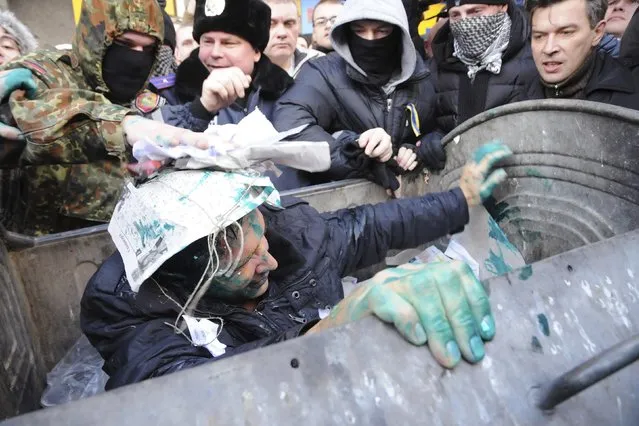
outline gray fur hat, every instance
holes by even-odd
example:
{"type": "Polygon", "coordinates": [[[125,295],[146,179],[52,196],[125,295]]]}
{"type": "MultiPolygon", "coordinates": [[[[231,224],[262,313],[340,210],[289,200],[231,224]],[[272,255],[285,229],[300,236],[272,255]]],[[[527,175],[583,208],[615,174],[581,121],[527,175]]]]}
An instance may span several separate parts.
{"type": "Polygon", "coordinates": [[[34,36],[28,28],[20,21],[17,18],[11,11],[0,11],[0,25],[9,36],[10,36],[17,42],[21,55],[29,53],[37,48],[38,44],[34,36]]]}

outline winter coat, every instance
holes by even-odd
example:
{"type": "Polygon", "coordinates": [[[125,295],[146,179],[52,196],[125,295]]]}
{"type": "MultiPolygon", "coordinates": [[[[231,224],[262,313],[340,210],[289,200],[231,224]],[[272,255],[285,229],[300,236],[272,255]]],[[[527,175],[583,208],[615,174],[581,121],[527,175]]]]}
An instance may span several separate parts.
{"type": "Polygon", "coordinates": [[[183,304],[191,289],[184,284],[175,285],[175,274],[158,275],[144,283],[137,294],[132,292],[126,278],[121,257],[117,253],[105,261],[87,285],[81,304],[81,328],[105,360],[104,370],[110,377],[107,390],[205,363],[295,337],[306,332],[319,318],[320,310],[327,311],[344,297],[341,282],[342,277],[358,269],[372,265],[384,259],[388,250],[414,247],[463,228],[468,220],[468,209],[462,191],[456,189],[442,194],[429,194],[420,198],[396,200],[374,206],[368,205],[321,214],[304,202],[293,198],[283,198],[285,209],[277,211],[262,207],[271,254],[279,261],[279,268],[270,273],[267,293],[252,312],[205,296],[198,306],[198,317],[216,316],[224,319],[219,341],[227,346],[223,354],[214,358],[205,348],[194,346],[184,337],[165,324],[175,322],[180,309],[162,291],[183,304]]]}
{"type": "Polygon", "coordinates": [[[297,48],[294,53],[293,69],[289,73],[290,77],[296,78],[299,74],[303,66],[309,61],[316,58],[324,56],[323,53],[313,49],[303,49],[297,48]]]}
{"type": "Polygon", "coordinates": [[[344,146],[357,140],[362,132],[375,128],[383,128],[391,137],[396,152],[402,144],[415,144],[417,136],[413,130],[407,105],[414,104],[421,126],[416,133],[426,133],[432,129],[434,109],[434,90],[429,71],[422,60],[418,58],[410,37],[406,15],[400,0],[373,2],[357,0],[346,3],[338,17],[331,35],[334,52],[308,63],[297,78],[295,84],[277,103],[272,122],[279,131],[288,130],[304,124],[309,126],[295,139],[309,141],[328,141],[331,145],[332,167],[329,172],[312,176],[321,181],[368,176],[368,170],[354,170],[343,153],[344,146]],[[366,75],[353,60],[348,41],[349,23],[361,19],[379,19],[392,24],[401,29],[403,34],[401,67],[388,83],[382,87],[368,83],[366,75]]]}
{"type": "MultiPolygon", "coordinates": [[[[585,100],[615,105],[632,109],[639,110],[639,76],[635,75],[618,60],[604,53],[597,52],[595,57],[592,74],[585,88],[585,100]]],[[[527,91],[527,99],[545,99],[545,95],[544,88],[538,78],[536,81],[531,84],[527,91]]],[[[552,98],[564,98],[559,90],[552,98]]]]}
{"type": "Polygon", "coordinates": [[[9,228],[22,233],[41,234],[64,231],[95,224],[87,221],[108,221],[118,200],[123,180],[127,173],[123,163],[126,158],[126,141],[121,123],[125,116],[133,113],[129,108],[113,104],[103,95],[109,93],[102,76],[102,61],[108,46],[125,31],[134,31],[152,36],[160,42],[163,38],[163,19],[161,11],[155,2],[143,2],[131,0],[85,0],[73,43],[73,51],[39,50],[9,63],[3,69],[28,68],[33,74],[37,87],[36,95],[29,100],[18,92],[12,93],[8,102],[15,125],[26,135],[27,143],[7,142],[0,167],[14,169],[19,176],[18,195],[6,208],[11,209],[9,228]]]}
{"type": "Polygon", "coordinates": [[[464,121],[484,111],[503,105],[523,100],[526,86],[538,76],[532,56],[530,45],[530,27],[524,11],[520,8],[511,6],[507,9],[512,22],[510,41],[502,56],[503,61],[500,74],[495,75],[486,70],[479,71],[472,83],[467,75],[467,66],[454,56],[453,38],[449,21],[440,29],[433,41],[433,59],[431,69],[435,75],[437,97],[436,118],[438,130],[441,134],[446,134],[464,121]]]}
{"type": "Polygon", "coordinates": [[[639,64],[639,14],[636,10],[632,17],[622,38],[620,47],[619,58],[624,64],[634,70],[639,64]]]}

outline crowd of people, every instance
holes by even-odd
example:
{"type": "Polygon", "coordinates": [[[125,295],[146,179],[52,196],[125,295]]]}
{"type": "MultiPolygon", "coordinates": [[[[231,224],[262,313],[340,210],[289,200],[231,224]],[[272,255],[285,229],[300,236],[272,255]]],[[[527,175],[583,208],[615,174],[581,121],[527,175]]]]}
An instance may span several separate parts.
{"type": "MultiPolygon", "coordinates": [[[[131,172],[131,145],[143,138],[162,146],[188,145],[206,149],[218,141],[205,131],[213,125],[236,124],[258,108],[278,131],[302,128],[292,139],[330,143],[330,169],[316,174],[279,165],[280,173],[270,175],[276,191],[350,178],[366,178],[392,191],[399,188],[398,176],[425,169],[440,170],[447,164],[441,138],[464,121],[490,109],[519,101],[554,98],[589,100],[639,110],[637,3],[629,0],[531,0],[523,7],[510,0],[447,0],[445,11],[430,34],[429,50],[416,32],[422,3],[415,0],[321,0],[312,12],[313,31],[310,47],[300,35],[301,19],[295,0],[196,0],[192,24],[174,25],[160,0],[84,0],[71,50],[39,49],[34,35],[10,12],[0,12],[0,135],[3,141],[2,208],[5,228],[35,236],[108,222],[131,172]]],[[[457,190],[322,214],[297,199],[284,199],[282,209],[254,205],[231,225],[217,228],[170,259],[139,289],[128,284],[122,259],[117,253],[106,261],[88,285],[82,304],[82,329],[105,359],[110,389],[348,322],[371,313],[392,324],[413,344],[428,344],[440,364],[451,368],[461,360],[477,363],[484,355],[483,343],[496,332],[487,296],[469,268],[457,263],[404,267],[376,275],[369,285],[344,298],[340,278],[352,271],[380,262],[388,250],[413,247],[459,230],[468,222],[469,206],[481,204],[506,174],[491,169],[510,152],[505,146],[492,143],[469,159],[457,190]],[[197,307],[203,318],[222,318],[224,325],[216,338],[226,349],[211,351],[166,324],[183,315],[195,292],[201,295],[197,307]],[[216,274],[223,260],[229,265],[223,276],[216,274]],[[320,314],[324,308],[332,312],[327,318],[320,314]],[[212,266],[212,251],[219,264],[212,266]]]]}

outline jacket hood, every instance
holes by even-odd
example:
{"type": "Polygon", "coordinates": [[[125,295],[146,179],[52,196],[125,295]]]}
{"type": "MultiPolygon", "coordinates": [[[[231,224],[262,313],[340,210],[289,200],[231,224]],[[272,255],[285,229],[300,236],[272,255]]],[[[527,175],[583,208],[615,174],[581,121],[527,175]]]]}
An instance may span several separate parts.
{"type": "MultiPolygon", "coordinates": [[[[519,51],[529,43],[530,35],[531,31],[529,21],[524,12],[521,8],[510,2],[508,5],[508,14],[511,19],[511,31],[509,44],[503,54],[503,58],[504,62],[517,55],[519,51]]],[[[433,55],[438,67],[446,67],[446,64],[451,65],[457,65],[461,70],[465,70],[466,66],[453,55],[454,49],[452,32],[450,28],[450,22],[446,22],[438,32],[435,37],[432,44],[433,55]]]]}
{"type": "Polygon", "coordinates": [[[402,0],[386,0],[382,1],[358,0],[347,0],[335,23],[331,33],[331,40],[334,50],[352,67],[363,75],[367,75],[355,62],[352,56],[348,42],[349,23],[360,20],[373,20],[382,21],[397,26],[402,32],[402,48],[401,71],[399,75],[391,78],[385,89],[391,89],[409,79],[414,73],[417,62],[417,54],[409,31],[407,17],[402,0]]]}
{"type": "Polygon", "coordinates": [[[160,46],[164,37],[164,19],[160,7],[156,1],[144,0],[84,0],[73,43],[73,52],[83,73],[86,83],[94,90],[101,93],[108,93],[108,89],[102,77],[102,62],[107,49],[115,39],[129,30],[154,37],[160,46]]]}
{"type": "Polygon", "coordinates": [[[25,55],[38,48],[38,44],[34,36],[31,32],[22,22],[18,20],[12,12],[8,11],[0,11],[0,25],[4,30],[7,33],[17,42],[21,55],[25,55]]]}

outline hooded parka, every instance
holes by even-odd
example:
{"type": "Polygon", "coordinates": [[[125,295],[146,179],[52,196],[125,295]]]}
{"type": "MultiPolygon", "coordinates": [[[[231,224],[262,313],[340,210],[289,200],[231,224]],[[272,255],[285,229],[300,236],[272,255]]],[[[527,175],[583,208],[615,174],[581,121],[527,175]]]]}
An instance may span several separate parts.
{"type": "Polygon", "coordinates": [[[119,196],[125,174],[126,141],[121,123],[125,116],[133,113],[129,108],[113,104],[105,97],[109,92],[102,75],[102,63],[107,49],[115,39],[127,31],[133,31],[154,37],[160,44],[163,39],[163,16],[156,1],[126,0],[84,0],[71,51],[39,50],[8,64],[3,69],[27,68],[34,74],[38,92],[30,100],[19,92],[12,93],[8,102],[14,123],[25,135],[26,143],[6,142],[1,165],[14,171],[10,174],[19,182],[12,182],[11,197],[4,190],[3,209],[8,217],[5,226],[22,233],[39,234],[63,231],[90,225],[91,221],[108,222],[119,196]]]}

